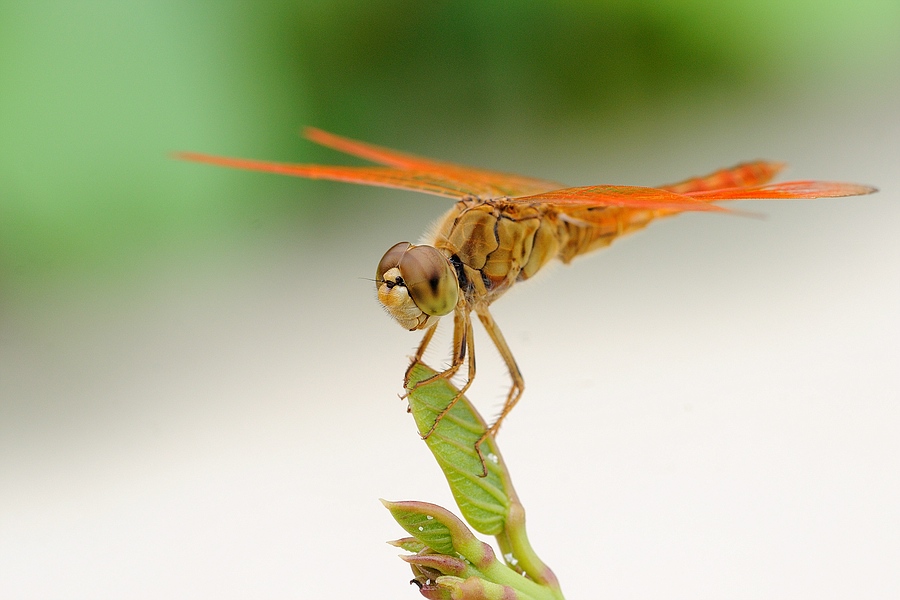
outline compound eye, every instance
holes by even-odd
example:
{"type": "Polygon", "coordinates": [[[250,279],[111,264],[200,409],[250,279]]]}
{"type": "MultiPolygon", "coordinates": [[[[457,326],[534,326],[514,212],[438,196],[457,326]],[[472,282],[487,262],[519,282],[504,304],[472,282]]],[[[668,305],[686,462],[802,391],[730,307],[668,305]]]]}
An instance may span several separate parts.
{"type": "MultiPolygon", "coordinates": [[[[414,302],[422,312],[434,316],[441,316],[452,312],[456,306],[458,298],[458,284],[455,272],[448,259],[434,247],[425,245],[407,247],[399,260],[400,275],[414,302]]],[[[389,255],[397,246],[388,251],[389,255]]]]}
{"type": "MultiPolygon", "coordinates": [[[[400,242],[391,247],[383,256],[378,265],[376,275],[376,285],[384,281],[384,276],[386,272],[393,268],[399,267],[400,261],[404,254],[411,245],[409,242],[400,242]]],[[[392,285],[397,282],[391,282],[392,285]]]]}

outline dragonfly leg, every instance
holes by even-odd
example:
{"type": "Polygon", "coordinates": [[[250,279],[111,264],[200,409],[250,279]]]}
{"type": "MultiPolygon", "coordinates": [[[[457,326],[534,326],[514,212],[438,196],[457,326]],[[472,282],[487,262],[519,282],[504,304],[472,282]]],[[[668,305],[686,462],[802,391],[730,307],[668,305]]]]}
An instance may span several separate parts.
{"type": "MultiPolygon", "coordinates": [[[[422,380],[414,384],[411,389],[415,389],[440,379],[448,379],[455,375],[465,360],[467,348],[466,339],[472,336],[467,334],[471,327],[468,311],[460,307],[456,307],[454,314],[453,352],[450,366],[445,370],[422,380]]],[[[437,326],[433,326],[426,333],[406,373],[407,382],[413,367],[420,362],[427,346],[434,334],[437,326]]]]}
{"type": "MultiPolygon", "coordinates": [[[[423,356],[425,351],[432,339],[437,329],[437,323],[427,329],[404,376],[404,381],[408,381],[411,372],[415,365],[421,362],[423,356]]],[[[403,397],[407,396],[405,393],[403,397]]]]}
{"type": "MultiPolygon", "coordinates": [[[[428,439],[440,422],[466,392],[475,378],[475,338],[472,332],[472,321],[467,308],[463,305],[459,305],[453,313],[453,359],[448,368],[442,371],[415,383],[410,389],[415,389],[441,379],[449,379],[454,376],[466,360],[466,353],[469,353],[469,370],[465,385],[459,390],[453,398],[438,414],[428,431],[422,436],[423,440],[428,439]]],[[[409,380],[409,375],[415,365],[420,362],[427,346],[434,334],[434,327],[425,334],[413,360],[406,372],[406,379],[409,380]]]]}
{"type": "Polygon", "coordinates": [[[496,435],[504,418],[508,415],[520,399],[524,389],[524,380],[516,362],[499,328],[486,307],[475,307],[476,313],[506,364],[512,381],[505,403],[500,414],[479,439],[476,443],[476,450],[481,459],[483,471],[482,478],[487,475],[486,464],[481,450],[481,446],[488,436],[496,435]]]}
{"type": "MultiPolygon", "coordinates": [[[[465,355],[468,351],[468,367],[467,380],[451,400],[438,414],[429,430],[421,438],[428,439],[435,430],[437,426],[470,387],[474,379],[476,373],[474,350],[474,338],[471,320],[468,312],[464,312],[463,336],[459,341],[462,349],[454,351],[454,356],[459,357],[460,362],[450,376],[458,370],[465,355]]],[[[420,384],[440,378],[445,378],[449,369],[418,383],[420,384]]],[[[454,335],[455,341],[458,336],[454,335]]]]}

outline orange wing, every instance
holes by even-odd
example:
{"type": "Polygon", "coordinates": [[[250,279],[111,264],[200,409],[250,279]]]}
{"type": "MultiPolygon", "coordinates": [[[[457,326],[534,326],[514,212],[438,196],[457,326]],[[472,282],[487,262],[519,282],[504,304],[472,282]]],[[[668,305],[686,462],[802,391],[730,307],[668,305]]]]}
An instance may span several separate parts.
{"type": "Polygon", "coordinates": [[[505,196],[518,196],[543,192],[561,188],[563,184],[551,181],[475,168],[426,158],[346,138],[311,127],[304,130],[305,137],[318,144],[361,158],[380,164],[406,170],[417,170],[445,176],[454,180],[470,182],[469,185],[482,191],[479,195],[487,199],[505,196]]]}
{"type": "MultiPolygon", "coordinates": [[[[214,156],[196,153],[177,153],[176,158],[228,167],[303,177],[409,190],[458,199],[473,197],[494,199],[508,196],[497,191],[497,178],[488,184],[482,176],[473,176],[462,168],[454,170],[428,170],[381,167],[357,167],[293,164],[214,156]]],[[[517,196],[509,201],[520,203],[551,203],[562,208],[618,207],[653,210],[698,211],[728,211],[708,202],[664,190],[644,187],[602,185],[561,189],[528,196],[517,196]]]]}
{"type": "Polygon", "coordinates": [[[509,202],[526,204],[539,203],[553,205],[563,212],[595,207],[613,207],[649,210],[694,211],[706,211],[729,212],[727,209],[684,195],[661,189],[632,186],[600,185],[562,189],[535,195],[513,198],[509,202]]]}
{"type": "Polygon", "coordinates": [[[246,159],[229,158],[196,153],[175,153],[175,157],[180,159],[234,168],[296,176],[311,179],[320,179],[407,190],[459,199],[480,195],[484,190],[478,183],[437,172],[379,167],[353,167],[281,163],[246,159]]]}
{"type": "Polygon", "coordinates": [[[324,146],[387,166],[383,167],[361,167],[291,164],[213,156],[195,153],[177,153],[176,158],[229,167],[304,177],[410,190],[459,199],[470,197],[486,199],[533,194],[560,188],[562,184],[546,180],[467,167],[408,154],[342,137],[317,129],[309,128],[304,131],[307,138],[324,146]]]}
{"type": "Polygon", "coordinates": [[[810,181],[796,181],[761,186],[739,187],[691,192],[679,194],[662,189],[628,186],[613,186],[607,185],[570,188],[529,196],[513,198],[512,203],[545,203],[553,205],[561,212],[583,218],[590,218],[582,211],[593,207],[602,208],[615,207],[636,210],[648,210],[672,212],[703,211],[734,212],[710,203],[715,201],[745,199],[808,199],[862,195],[878,191],[874,187],[856,184],[810,181]]]}
{"type": "Polygon", "coordinates": [[[659,186],[660,189],[682,194],[710,190],[716,190],[725,188],[758,186],[765,184],[787,165],[783,163],[762,161],[753,161],[720,170],[702,177],[691,178],[678,183],[659,186]]]}
{"type": "Polygon", "coordinates": [[[809,199],[854,196],[875,193],[877,188],[865,185],[834,182],[810,181],[792,181],[767,185],[747,187],[734,187],[725,189],[688,192],[687,196],[708,202],[723,200],[752,199],[809,199]]]}
{"type": "Polygon", "coordinates": [[[659,188],[707,201],[746,199],[809,199],[829,197],[839,197],[869,194],[878,190],[873,187],[864,185],[830,182],[808,181],[794,181],[768,185],[764,185],[786,166],[783,162],[753,161],[717,171],[704,177],[692,178],[676,184],[664,185],[659,188]]]}
{"type": "Polygon", "coordinates": [[[868,186],[828,182],[802,181],[765,185],[782,167],[781,163],[757,161],[718,171],[706,176],[656,188],[603,185],[567,188],[551,181],[467,167],[416,156],[346,138],[311,128],[304,132],[307,138],[324,146],[385,165],[381,167],[357,167],[282,163],[222,157],[193,153],[178,153],[177,158],[223,166],[304,177],[402,189],[459,199],[476,197],[484,200],[506,198],[515,203],[547,203],[558,207],[563,212],[581,211],[588,208],[614,207],[639,210],[682,211],[728,211],[709,203],[717,200],[815,198],[868,194],[877,190],[868,186]]]}

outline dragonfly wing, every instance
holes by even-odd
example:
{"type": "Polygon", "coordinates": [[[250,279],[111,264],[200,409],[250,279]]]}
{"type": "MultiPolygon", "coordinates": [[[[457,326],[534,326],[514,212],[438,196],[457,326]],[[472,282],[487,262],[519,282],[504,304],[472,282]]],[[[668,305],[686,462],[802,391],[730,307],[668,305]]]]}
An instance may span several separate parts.
{"type": "Polygon", "coordinates": [[[754,199],[810,199],[864,195],[876,192],[877,188],[865,185],[835,182],[811,181],[794,181],[767,185],[747,187],[736,187],[724,189],[689,192],[685,195],[707,202],[723,200],[754,199]]]}
{"type": "Polygon", "coordinates": [[[439,168],[443,166],[439,161],[417,156],[354,140],[330,133],[317,128],[307,127],[304,131],[304,137],[313,142],[326,147],[379,164],[404,169],[428,169],[439,168]]]}
{"type": "Polygon", "coordinates": [[[274,162],[223,157],[194,153],[179,153],[174,156],[180,159],[228,167],[281,174],[313,179],[321,179],[414,191],[457,199],[472,197],[483,193],[484,189],[470,181],[452,177],[449,173],[412,169],[401,169],[386,167],[353,167],[280,163],[274,162]]]}
{"type": "Polygon", "coordinates": [[[702,177],[691,178],[677,183],[660,186],[658,188],[681,194],[726,188],[739,188],[764,185],[786,166],[785,163],[762,161],[754,161],[740,164],[730,168],[722,169],[702,177]]]}
{"type": "Polygon", "coordinates": [[[633,186],[599,185],[561,189],[534,195],[513,198],[509,202],[526,204],[541,203],[551,204],[564,212],[589,208],[603,208],[612,207],[645,210],[656,210],[682,212],[687,211],[728,211],[707,201],[661,189],[633,186]]]}
{"type": "Polygon", "coordinates": [[[434,173],[441,173],[456,180],[468,182],[472,188],[480,190],[478,195],[485,199],[490,199],[505,196],[518,196],[543,192],[561,188],[562,184],[551,181],[475,168],[418,156],[350,139],[315,128],[306,128],[303,133],[307,139],[329,148],[376,163],[401,169],[428,171],[434,173]]]}

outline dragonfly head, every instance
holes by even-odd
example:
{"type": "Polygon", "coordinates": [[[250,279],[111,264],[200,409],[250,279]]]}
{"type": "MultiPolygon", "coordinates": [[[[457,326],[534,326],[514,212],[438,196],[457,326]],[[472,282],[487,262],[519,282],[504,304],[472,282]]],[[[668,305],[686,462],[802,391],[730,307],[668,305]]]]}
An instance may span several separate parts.
{"type": "Polygon", "coordinates": [[[412,331],[426,328],[434,324],[438,318],[453,311],[459,298],[459,289],[456,274],[448,258],[432,246],[425,245],[415,246],[405,241],[390,247],[379,263],[376,274],[376,283],[379,300],[393,317],[405,328],[412,331]]]}

